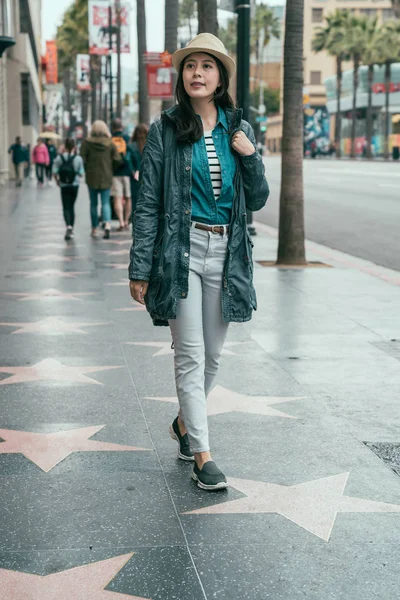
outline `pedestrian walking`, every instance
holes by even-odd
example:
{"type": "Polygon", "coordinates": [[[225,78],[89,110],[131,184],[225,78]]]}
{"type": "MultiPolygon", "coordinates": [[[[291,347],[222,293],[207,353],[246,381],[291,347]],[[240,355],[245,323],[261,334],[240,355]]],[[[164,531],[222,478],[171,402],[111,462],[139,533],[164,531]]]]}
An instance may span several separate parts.
{"type": "Polygon", "coordinates": [[[37,143],[34,147],[32,157],[32,161],[35,165],[36,169],[36,175],[38,182],[38,186],[43,186],[45,175],[46,167],[50,164],[50,159],[47,147],[41,138],[38,138],[37,143]]]}
{"type": "Polygon", "coordinates": [[[119,221],[119,227],[116,231],[121,231],[129,227],[129,220],[131,216],[132,207],[131,202],[131,192],[130,179],[132,172],[132,166],[130,162],[130,155],[128,152],[129,137],[123,133],[122,121],[119,119],[113,119],[111,126],[113,143],[116,147],[121,157],[121,162],[118,167],[114,170],[111,196],[113,197],[113,204],[115,213],[119,221]]]}
{"type": "Polygon", "coordinates": [[[24,167],[28,160],[27,149],[22,143],[21,137],[19,136],[15,138],[15,143],[10,146],[7,153],[11,154],[11,158],[14,166],[16,182],[16,187],[21,187],[24,175],[23,171],[24,167]]]}
{"type": "Polygon", "coordinates": [[[171,435],[179,443],[178,458],[195,462],[192,477],[204,490],[215,490],[227,487],[226,477],[211,459],[205,401],[218,371],[220,356],[230,322],[248,322],[257,306],[253,284],[252,243],[247,230],[246,210],[257,211],[265,205],[269,192],[261,156],[256,150],[254,133],[250,125],[242,119],[229,94],[229,81],[235,72],[235,63],[228,55],[221,41],[211,34],[203,33],[195,37],[186,47],[175,52],[172,60],[178,75],[176,90],[177,105],[167,111],[150,128],[143,156],[141,183],[135,214],[134,234],[129,271],[131,296],[138,302],[145,305],[155,325],[169,325],[173,336],[175,376],[180,411],[170,428],[171,435]]]}
{"type": "Polygon", "coordinates": [[[57,157],[58,153],[56,147],[51,139],[49,139],[46,143],[49,155],[49,161],[50,161],[46,168],[46,175],[49,182],[53,181],[52,180],[53,174],[53,166],[54,162],[57,157]]]}
{"type": "Polygon", "coordinates": [[[139,174],[141,166],[143,150],[147,139],[148,132],[148,128],[146,124],[138,124],[135,128],[132,135],[130,143],[128,145],[128,151],[132,168],[130,180],[131,198],[132,205],[131,212],[131,220],[133,224],[133,216],[136,209],[136,204],[139,187],[139,174]]]}
{"type": "Polygon", "coordinates": [[[65,240],[73,239],[74,235],[75,212],[74,207],[78,195],[80,180],[84,173],[83,159],[76,152],[76,146],[74,138],[67,138],[65,142],[65,151],[55,158],[53,167],[54,169],[54,176],[58,186],[60,187],[64,218],[66,226],[65,240]]]}
{"type": "Polygon", "coordinates": [[[92,237],[97,237],[97,230],[99,222],[98,209],[98,198],[100,195],[102,210],[102,216],[105,223],[104,238],[109,240],[111,227],[111,214],[110,195],[113,177],[113,171],[115,167],[119,165],[121,161],[120,156],[111,138],[111,134],[108,127],[104,121],[98,120],[93,123],[89,138],[83,141],[81,148],[81,156],[83,160],[85,170],[86,182],[88,186],[90,199],[91,224],[92,228],[91,233],[92,237]]]}

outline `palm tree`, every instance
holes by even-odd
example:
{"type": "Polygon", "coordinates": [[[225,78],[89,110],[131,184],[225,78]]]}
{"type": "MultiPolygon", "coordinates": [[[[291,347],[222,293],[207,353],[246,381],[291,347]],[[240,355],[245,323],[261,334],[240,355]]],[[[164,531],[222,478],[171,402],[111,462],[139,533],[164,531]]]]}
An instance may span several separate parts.
{"type": "Polygon", "coordinates": [[[385,65],[385,73],[384,77],[385,83],[385,108],[384,135],[385,139],[384,146],[384,158],[388,160],[389,156],[390,114],[389,110],[390,96],[391,72],[391,64],[400,61],[400,22],[396,20],[386,22],[383,26],[376,42],[376,50],[379,63],[385,65]]]}
{"type": "Polygon", "coordinates": [[[367,35],[369,20],[367,17],[350,15],[347,20],[345,26],[345,35],[344,44],[348,51],[353,63],[353,87],[352,110],[351,145],[350,157],[354,158],[355,154],[356,122],[357,124],[357,94],[359,79],[359,68],[367,48],[367,35]]]}
{"type": "Polygon", "coordinates": [[[197,0],[198,16],[198,33],[208,32],[218,37],[218,30],[217,7],[217,0],[197,0]]]}
{"type": "Polygon", "coordinates": [[[327,22],[326,26],[317,28],[312,43],[312,48],[315,53],[326,51],[328,54],[336,59],[336,97],[337,103],[335,123],[335,139],[336,157],[340,159],[341,153],[341,101],[342,79],[342,63],[349,58],[348,53],[344,45],[343,41],[345,37],[345,23],[349,16],[349,12],[337,9],[332,15],[326,17],[327,22]]]}
{"type": "MultiPolygon", "coordinates": [[[[177,49],[178,39],[179,10],[179,0],[165,0],[165,50],[172,54],[177,49]]],[[[173,105],[173,101],[164,99],[162,108],[165,110],[173,105]]],[[[175,83],[176,79],[175,75],[173,75],[173,84],[175,83]]]]}
{"type": "Polygon", "coordinates": [[[268,6],[263,3],[256,5],[254,18],[251,21],[251,51],[256,55],[257,69],[256,79],[260,82],[262,78],[262,73],[263,49],[269,44],[271,37],[280,38],[280,22],[273,12],[268,6]]]}
{"type": "Polygon", "coordinates": [[[303,155],[303,60],[304,0],[287,0],[286,6],[284,52],[283,107],[282,166],[280,201],[279,232],[279,239],[277,264],[291,264],[306,265],[304,237],[303,155]]]}
{"type": "Polygon", "coordinates": [[[142,123],[149,124],[149,112],[148,91],[146,66],[143,59],[145,53],[147,49],[146,38],[146,21],[145,0],[137,0],[137,27],[138,49],[138,77],[139,81],[138,85],[139,107],[139,122],[142,123]]]}
{"type": "Polygon", "coordinates": [[[237,18],[235,17],[228,20],[226,28],[220,28],[218,36],[223,43],[228,52],[231,56],[236,55],[237,49],[237,18]]]}
{"type": "Polygon", "coordinates": [[[369,20],[368,28],[366,34],[367,38],[366,43],[366,47],[363,59],[364,64],[368,66],[368,96],[366,132],[367,148],[367,158],[372,158],[372,153],[371,149],[372,141],[373,117],[372,102],[372,91],[374,75],[374,65],[378,62],[377,47],[377,43],[379,32],[377,17],[369,20]]]}
{"type": "Polygon", "coordinates": [[[181,0],[180,5],[180,26],[188,25],[190,40],[193,36],[192,31],[192,21],[196,16],[196,0],[181,0]]]}

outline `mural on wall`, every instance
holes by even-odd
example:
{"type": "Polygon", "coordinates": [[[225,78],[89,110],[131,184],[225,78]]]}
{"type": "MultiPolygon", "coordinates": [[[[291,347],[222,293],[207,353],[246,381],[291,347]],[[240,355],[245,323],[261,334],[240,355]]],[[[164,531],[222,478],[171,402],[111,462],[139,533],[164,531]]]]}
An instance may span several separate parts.
{"type": "Polygon", "coordinates": [[[318,107],[312,107],[306,105],[303,112],[304,118],[304,153],[309,154],[313,157],[320,155],[326,155],[331,154],[333,148],[329,138],[330,128],[330,123],[329,114],[326,106],[318,107]]]}

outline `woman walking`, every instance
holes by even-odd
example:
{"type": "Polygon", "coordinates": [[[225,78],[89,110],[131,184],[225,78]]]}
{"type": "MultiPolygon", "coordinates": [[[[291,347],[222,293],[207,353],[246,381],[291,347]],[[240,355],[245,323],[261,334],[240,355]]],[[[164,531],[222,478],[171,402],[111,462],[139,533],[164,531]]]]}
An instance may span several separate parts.
{"type": "Polygon", "coordinates": [[[102,216],[105,223],[104,238],[109,240],[111,227],[111,215],[110,194],[113,178],[113,170],[120,162],[120,156],[116,148],[111,139],[111,134],[105,121],[98,120],[93,123],[89,139],[83,141],[81,149],[81,156],[83,160],[86,176],[86,181],[89,190],[90,202],[91,223],[92,227],[91,233],[92,237],[97,237],[97,230],[99,222],[98,209],[98,198],[100,194],[102,210],[102,216]]]}
{"type": "Polygon", "coordinates": [[[179,415],[170,427],[170,433],[179,443],[178,458],[195,461],[192,477],[204,490],[215,490],[227,487],[226,477],[211,459],[206,410],[206,399],[218,371],[220,355],[226,336],[229,322],[247,322],[256,308],[256,297],[253,285],[252,244],[247,231],[246,210],[259,210],[265,205],[269,192],[261,157],[255,148],[254,134],[249,124],[241,119],[241,111],[236,110],[228,91],[229,81],[235,71],[235,63],[228,55],[221,41],[211,34],[200,34],[173,55],[173,65],[179,73],[176,90],[178,105],[165,112],[161,120],[151,126],[143,157],[140,192],[137,201],[134,234],[129,271],[131,296],[137,301],[146,305],[155,325],[169,325],[172,333],[175,355],[175,379],[180,408],[179,415]]]}
{"type": "Polygon", "coordinates": [[[66,226],[67,227],[64,239],[69,240],[74,237],[73,229],[75,220],[75,214],[74,207],[77,197],[79,188],[80,180],[84,173],[83,162],[82,158],[76,154],[76,147],[74,138],[67,138],[65,142],[65,151],[56,158],[53,165],[53,173],[58,186],[60,187],[64,218],[66,226]]]}
{"type": "Polygon", "coordinates": [[[47,147],[41,138],[38,138],[32,154],[32,161],[35,165],[36,169],[36,175],[39,187],[43,186],[46,170],[47,167],[50,163],[50,159],[47,147]]]}
{"type": "Polygon", "coordinates": [[[131,189],[131,200],[132,204],[131,211],[131,220],[133,224],[133,216],[136,209],[136,205],[139,188],[139,173],[141,166],[143,151],[147,139],[148,131],[148,127],[144,124],[138,124],[135,128],[128,146],[128,151],[132,168],[132,174],[130,179],[131,189]]]}

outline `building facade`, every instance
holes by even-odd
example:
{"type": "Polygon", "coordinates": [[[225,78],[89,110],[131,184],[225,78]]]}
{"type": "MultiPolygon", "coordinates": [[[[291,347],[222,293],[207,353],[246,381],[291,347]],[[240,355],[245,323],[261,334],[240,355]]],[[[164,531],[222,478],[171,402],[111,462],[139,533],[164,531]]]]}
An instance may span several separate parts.
{"type": "MultiPolygon", "coordinates": [[[[324,120],[328,113],[327,98],[325,83],[327,79],[335,75],[336,71],[336,60],[325,52],[315,54],[312,49],[312,41],[316,29],[324,25],[326,16],[330,15],[336,10],[347,10],[356,15],[363,15],[371,17],[378,17],[379,22],[385,22],[394,16],[390,0],[305,0],[304,15],[303,69],[304,85],[304,103],[309,114],[321,114],[324,120]]],[[[280,152],[282,132],[282,114],[269,120],[267,134],[267,145],[271,152],[280,152]]],[[[352,69],[351,63],[343,63],[343,71],[352,69]]],[[[334,131],[331,125],[330,130],[334,131]]]]}
{"type": "Polygon", "coordinates": [[[42,116],[41,55],[41,0],[0,0],[0,6],[8,4],[8,17],[11,23],[15,45],[8,47],[0,61],[0,180],[4,183],[9,177],[13,175],[11,159],[7,153],[8,148],[14,141],[16,137],[20,136],[25,144],[32,148],[41,130],[42,116]]]}

